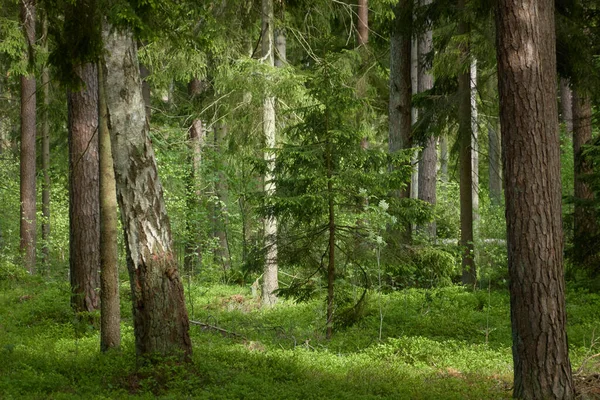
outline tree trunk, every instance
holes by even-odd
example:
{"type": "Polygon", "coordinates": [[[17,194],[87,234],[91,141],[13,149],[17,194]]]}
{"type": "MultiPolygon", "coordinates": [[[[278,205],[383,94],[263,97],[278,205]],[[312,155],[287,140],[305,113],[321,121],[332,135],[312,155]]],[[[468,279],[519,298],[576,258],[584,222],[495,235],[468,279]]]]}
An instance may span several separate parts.
{"type": "Polygon", "coordinates": [[[489,164],[489,192],[491,204],[497,206],[501,205],[502,187],[502,177],[501,158],[500,131],[494,127],[493,123],[488,123],[488,142],[489,164]]]}
{"type": "MultiPolygon", "coordinates": [[[[43,175],[42,198],[42,262],[46,273],[48,273],[49,266],[50,240],[50,175],[49,171],[50,165],[50,135],[49,118],[50,96],[50,88],[49,69],[46,64],[42,69],[41,78],[43,90],[44,108],[42,118],[42,128],[41,132],[42,140],[42,165],[43,175]]],[[[42,35],[44,39],[43,47],[47,50],[48,20],[45,14],[42,24],[42,35]]]]}
{"type": "Polygon", "coordinates": [[[99,180],[98,129],[98,90],[97,65],[90,63],[75,67],[75,72],[83,85],[83,89],[77,92],[69,91],[67,98],[69,114],[69,165],[70,201],[69,205],[70,253],[71,304],[76,311],[85,311],[90,312],[99,308],[100,300],[98,295],[100,259],[99,246],[100,238],[99,199],[99,180]]]}
{"type": "MultiPolygon", "coordinates": [[[[418,198],[434,206],[436,202],[437,166],[437,139],[431,135],[424,143],[419,162],[418,175],[418,198]]],[[[420,36],[418,43],[418,56],[419,60],[418,77],[418,92],[420,93],[429,90],[433,87],[433,77],[430,71],[430,66],[425,64],[425,57],[432,51],[433,45],[432,30],[430,29],[420,36]]],[[[426,233],[429,238],[434,240],[436,236],[436,224],[435,220],[427,225],[425,229],[426,233]]],[[[421,0],[421,5],[425,6],[431,3],[431,0],[421,0]]]]}
{"type": "Polygon", "coordinates": [[[565,78],[561,78],[559,83],[560,87],[560,98],[561,112],[560,119],[565,125],[567,132],[573,132],[574,127],[573,114],[573,94],[571,89],[569,85],[569,80],[565,78]]]}
{"type": "MultiPolygon", "coordinates": [[[[31,273],[35,273],[36,257],[36,80],[34,74],[21,76],[21,131],[20,164],[20,248],[23,258],[25,268],[31,273]]],[[[36,5],[35,0],[21,0],[21,20],[27,45],[29,67],[32,68],[34,64],[34,48],[36,37],[35,25],[36,21],[36,5]]]]}
{"type": "Polygon", "coordinates": [[[276,30],[275,36],[276,48],[276,56],[274,62],[276,67],[280,68],[285,66],[287,62],[287,45],[285,33],[285,30],[280,28],[276,30]]]}
{"type": "Polygon", "coordinates": [[[439,141],[440,143],[440,177],[443,182],[448,182],[449,179],[448,170],[449,155],[448,148],[448,139],[446,135],[441,136],[439,141]]]}
{"type": "Polygon", "coordinates": [[[325,154],[326,159],[327,177],[328,211],[328,231],[329,235],[328,248],[328,260],[327,281],[328,283],[326,337],[327,339],[331,339],[333,333],[334,303],[335,262],[335,248],[336,232],[335,219],[334,198],[335,194],[333,188],[332,146],[329,139],[328,110],[326,110],[326,115],[325,128],[327,136],[325,154]]]}
{"type": "MultiPolygon", "coordinates": [[[[475,285],[477,277],[473,255],[473,198],[472,193],[473,187],[472,176],[472,128],[470,71],[460,72],[458,79],[458,114],[459,126],[458,137],[459,143],[460,185],[460,219],[461,231],[460,244],[463,249],[462,260],[462,283],[471,287],[475,285]]],[[[464,19],[459,22],[458,31],[459,35],[469,35],[470,29],[464,19]]],[[[468,60],[470,52],[469,43],[463,43],[460,49],[462,60],[468,60]]],[[[465,6],[465,0],[458,0],[459,9],[463,10],[465,6]]]]}
{"type": "MultiPolygon", "coordinates": [[[[268,217],[264,219],[264,234],[266,251],[262,290],[262,301],[264,305],[271,306],[275,304],[277,300],[275,292],[278,288],[277,240],[277,221],[275,217],[268,217]]],[[[272,195],[275,191],[274,177],[273,173],[275,160],[273,151],[271,149],[275,148],[276,144],[275,109],[275,101],[274,97],[268,95],[264,100],[263,109],[263,131],[265,139],[265,149],[264,158],[267,163],[267,172],[264,178],[264,190],[267,196],[272,195]]],[[[265,63],[270,66],[274,66],[273,9],[273,0],[262,0],[262,58],[265,63]]]]}
{"type": "Polygon", "coordinates": [[[472,176],[473,218],[475,227],[474,229],[476,233],[478,232],[479,212],[479,156],[478,135],[479,131],[477,101],[477,60],[474,59],[470,66],[470,78],[471,124],[471,132],[472,130],[471,141],[472,176]]]}
{"type": "MultiPolygon", "coordinates": [[[[412,147],[412,94],[411,71],[411,42],[412,20],[412,0],[400,0],[393,8],[395,18],[392,26],[390,38],[390,65],[389,108],[389,127],[388,146],[389,152],[393,154],[412,147]]],[[[407,186],[398,191],[398,197],[403,198],[410,198],[411,188],[410,182],[407,186]]],[[[403,242],[410,242],[411,232],[411,225],[407,224],[403,237],[403,242]]]]}
{"type": "Polygon", "coordinates": [[[226,208],[228,197],[228,190],[227,177],[224,171],[226,165],[225,154],[225,142],[227,135],[227,125],[224,123],[218,123],[214,129],[214,138],[215,154],[221,154],[221,158],[219,161],[221,168],[219,168],[217,181],[215,183],[215,193],[217,200],[214,212],[215,225],[214,234],[217,239],[218,246],[215,252],[215,262],[219,263],[225,272],[230,270],[231,264],[228,239],[227,234],[227,212],[226,208]]]}
{"type": "Polygon", "coordinates": [[[128,267],[131,281],[136,352],[139,356],[154,354],[182,356],[187,359],[192,352],[187,311],[185,305],[183,287],[177,268],[170,227],[155,158],[150,139],[142,93],[136,45],[130,31],[117,31],[105,24],[103,31],[105,54],[104,62],[105,84],[109,125],[118,199],[127,248],[128,267]]]}
{"type": "MultiPolygon", "coordinates": [[[[592,173],[590,166],[582,156],[582,148],[592,140],[592,109],[590,95],[577,91],[573,91],[572,103],[573,133],[574,179],[574,234],[573,238],[575,261],[585,265],[589,256],[595,252],[595,238],[597,234],[597,226],[592,206],[589,202],[594,199],[593,193],[583,179],[584,175],[592,173]]],[[[595,267],[593,272],[598,272],[598,267],[595,267]]]]}
{"type": "Polygon", "coordinates": [[[360,46],[368,44],[369,39],[368,13],[368,0],[358,0],[357,17],[358,45],[360,46]]]}
{"type": "Polygon", "coordinates": [[[110,134],[107,123],[106,97],[104,91],[104,79],[101,64],[98,70],[98,81],[99,125],[98,129],[99,141],[99,160],[100,168],[99,179],[100,201],[100,287],[101,307],[100,346],[102,351],[120,347],[121,338],[120,331],[120,306],[118,269],[117,212],[116,187],[111,149],[110,134]]]}
{"type": "MultiPolygon", "coordinates": [[[[149,69],[145,65],[140,63],[139,66],[140,71],[140,75],[142,82],[142,95],[144,102],[145,108],[145,112],[148,123],[150,123],[151,113],[152,115],[151,108],[151,91],[149,83],[147,79],[150,74],[149,69]]],[[[142,48],[145,44],[141,41],[138,42],[138,47],[142,48]]]]}
{"type": "Polygon", "coordinates": [[[556,94],[556,67],[554,5],[553,0],[527,0],[517,3],[511,0],[499,0],[497,17],[498,68],[506,210],[509,278],[513,340],[514,378],[514,397],[521,399],[574,399],[574,393],[566,332],[565,291],[563,264],[563,235],[562,230],[560,156],[556,94]]]}
{"type": "MultiPolygon", "coordinates": [[[[419,70],[418,65],[418,39],[413,38],[411,42],[411,97],[418,93],[418,74],[419,70]]],[[[419,182],[418,177],[418,172],[419,164],[418,166],[419,155],[418,150],[415,149],[412,159],[413,171],[411,176],[410,193],[410,198],[414,199],[418,199],[418,186],[419,182]]],[[[418,112],[417,108],[411,106],[411,125],[416,123],[418,119],[418,112]]],[[[412,27],[412,5],[414,0],[405,0],[410,2],[411,17],[410,15],[411,27],[412,27]]],[[[411,126],[411,137],[412,135],[412,125],[411,126]]],[[[411,35],[412,33],[412,28],[411,29],[411,35]]]]}

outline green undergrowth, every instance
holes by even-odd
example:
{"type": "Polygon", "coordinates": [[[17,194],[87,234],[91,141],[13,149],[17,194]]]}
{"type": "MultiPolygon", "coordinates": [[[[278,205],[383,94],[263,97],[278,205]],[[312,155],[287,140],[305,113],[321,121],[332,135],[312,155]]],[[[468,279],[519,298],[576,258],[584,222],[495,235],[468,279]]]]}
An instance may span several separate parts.
{"type": "MultiPolygon", "coordinates": [[[[410,289],[383,295],[369,293],[360,321],[350,326],[339,326],[331,341],[324,338],[324,299],[298,304],[282,301],[273,309],[261,309],[259,300],[251,296],[250,289],[236,286],[204,287],[192,284],[186,296],[192,321],[191,332],[194,348],[193,362],[185,365],[166,358],[152,366],[138,366],[134,351],[134,342],[126,282],[122,283],[123,345],[120,352],[99,353],[99,331],[92,319],[83,324],[70,312],[68,284],[27,279],[0,281],[0,399],[112,399],[129,398],[270,399],[498,399],[510,397],[512,370],[508,293],[501,291],[469,292],[459,287],[424,290],[410,289]],[[380,310],[383,314],[382,337],[379,341],[380,310]]],[[[575,370],[591,355],[598,353],[595,333],[600,324],[600,295],[571,291],[567,300],[571,356],[575,370]]],[[[592,360],[585,363],[586,371],[597,370],[592,360]]]]}

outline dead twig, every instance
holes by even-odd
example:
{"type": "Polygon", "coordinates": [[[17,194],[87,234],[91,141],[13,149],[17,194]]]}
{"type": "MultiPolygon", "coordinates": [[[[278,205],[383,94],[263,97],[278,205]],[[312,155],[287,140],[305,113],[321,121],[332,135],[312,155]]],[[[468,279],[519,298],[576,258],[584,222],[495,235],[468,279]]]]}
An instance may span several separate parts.
{"type": "Polygon", "coordinates": [[[216,331],[220,333],[224,336],[230,336],[238,338],[245,340],[247,340],[248,339],[244,336],[235,332],[229,331],[220,327],[212,325],[198,321],[190,320],[189,322],[194,325],[197,325],[201,327],[205,330],[209,330],[216,331]]]}

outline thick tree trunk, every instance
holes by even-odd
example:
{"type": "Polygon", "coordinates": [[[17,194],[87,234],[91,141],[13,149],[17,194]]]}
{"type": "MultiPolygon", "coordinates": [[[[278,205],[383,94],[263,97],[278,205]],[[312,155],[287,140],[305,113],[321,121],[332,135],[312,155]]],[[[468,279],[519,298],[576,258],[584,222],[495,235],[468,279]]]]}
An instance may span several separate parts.
{"type": "MultiPolygon", "coordinates": [[[[277,240],[277,220],[273,217],[268,217],[264,219],[264,234],[266,251],[262,290],[262,301],[264,305],[271,306],[275,304],[277,300],[275,292],[278,288],[277,240]]],[[[275,158],[272,150],[276,145],[275,108],[275,100],[273,96],[268,96],[264,99],[263,110],[263,131],[265,139],[265,149],[264,157],[268,165],[266,174],[264,178],[264,191],[268,197],[275,192],[274,176],[273,174],[275,158]]],[[[274,66],[274,42],[273,23],[274,19],[273,12],[273,0],[262,0],[262,59],[267,65],[274,66]]]]}
{"type": "MultiPolygon", "coordinates": [[[[435,206],[436,202],[437,166],[437,139],[431,135],[424,143],[419,162],[418,175],[418,198],[435,206]]],[[[430,66],[425,64],[425,57],[432,51],[433,43],[432,30],[430,29],[419,37],[418,46],[419,67],[418,80],[418,92],[420,93],[429,90],[433,87],[433,77],[430,71],[430,66]]],[[[425,227],[425,231],[428,237],[435,240],[436,234],[436,222],[434,220],[425,227]]],[[[422,7],[430,4],[432,0],[420,0],[422,7]]]]}
{"type": "Polygon", "coordinates": [[[359,46],[368,44],[369,39],[369,35],[368,12],[368,0],[358,0],[357,17],[358,44],[359,46]]]}
{"type": "MultiPolygon", "coordinates": [[[[42,118],[42,127],[41,131],[42,147],[42,165],[43,175],[42,198],[42,262],[46,273],[48,273],[49,266],[50,244],[50,175],[49,171],[50,167],[50,135],[49,118],[50,96],[50,88],[49,69],[47,65],[42,68],[41,81],[43,89],[43,99],[44,106],[42,118]]],[[[44,16],[42,27],[42,35],[44,39],[43,47],[47,50],[48,21],[46,16],[44,16]]]]}
{"type": "Polygon", "coordinates": [[[488,143],[489,165],[489,194],[492,205],[498,206],[501,204],[502,188],[502,175],[501,158],[500,131],[494,127],[493,123],[488,123],[488,143]]]}
{"type": "MultiPolygon", "coordinates": [[[[400,0],[393,8],[395,18],[392,26],[390,38],[390,65],[389,108],[389,125],[388,148],[392,154],[412,147],[412,94],[411,71],[411,47],[412,13],[412,0],[400,0]]],[[[410,184],[398,191],[399,198],[409,198],[411,191],[410,184]]],[[[411,227],[409,223],[405,228],[403,242],[409,242],[411,235],[411,227]]]]}
{"type": "Polygon", "coordinates": [[[150,138],[141,89],[141,83],[136,48],[131,32],[112,30],[106,25],[102,28],[105,49],[104,70],[109,125],[118,199],[127,248],[128,267],[131,281],[136,351],[140,356],[152,354],[190,356],[192,351],[189,329],[189,322],[184,299],[183,287],[178,271],[162,189],[150,138]]]}
{"type": "MultiPolygon", "coordinates": [[[[574,197],[575,201],[574,218],[574,235],[573,239],[575,260],[580,263],[585,265],[588,258],[594,251],[596,245],[595,240],[597,232],[597,226],[592,206],[590,202],[594,197],[593,193],[585,182],[583,178],[587,174],[591,173],[591,169],[582,156],[582,148],[591,141],[592,135],[592,109],[590,96],[584,93],[577,91],[573,91],[572,103],[573,107],[572,113],[573,121],[573,144],[574,166],[574,197]]],[[[595,267],[593,272],[598,273],[598,267],[595,267]]]]}
{"type": "Polygon", "coordinates": [[[100,235],[99,200],[99,180],[98,129],[98,90],[97,65],[89,63],[74,68],[84,87],[78,92],[68,91],[69,125],[69,163],[70,201],[69,205],[70,253],[71,304],[76,311],[85,311],[90,312],[99,308],[100,302],[97,290],[99,286],[100,255],[99,251],[100,235]]]}
{"type": "Polygon", "coordinates": [[[561,110],[560,119],[565,125],[567,132],[573,132],[574,127],[573,114],[573,93],[569,85],[569,80],[565,78],[561,78],[559,83],[560,87],[559,89],[561,110]]]}
{"type": "MultiPolygon", "coordinates": [[[[150,74],[149,69],[145,65],[140,63],[139,66],[140,71],[140,75],[142,82],[142,95],[144,102],[145,108],[145,112],[148,123],[150,123],[151,115],[152,114],[151,107],[151,92],[150,85],[147,79],[150,74]]],[[[138,42],[138,47],[144,47],[144,42],[138,42]]]]}
{"type": "MultiPolygon", "coordinates": [[[[33,74],[21,76],[21,137],[20,160],[20,248],[23,258],[25,268],[31,273],[35,273],[36,257],[36,80],[33,74]]],[[[34,48],[36,37],[35,25],[36,21],[36,5],[35,0],[21,0],[21,19],[27,44],[29,66],[34,65],[34,48]]]]}
{"type": "MultiPolygon", "coordinates": [[[[462,260],[462,283],[471,287],[475,285],[477,277],[473,255],[473,198],[472,193],[473,189],[472,172],[472,128],[470,72],[466,71],[459,74],[458,79],[458,115],[459,125],[458,138],[459,142],[460,196],[460,219],[461,231],[460,244],[463,249],[462,260]]],[[[471,31],[466,21],[460,20],[458,30],[460,35],[466,35],[471,31]]],[[[462,60],[468,60],[470,51],[469,44],[465,42],[460,48],[462,60]]],[[[464,9],[465,5],[464,0],[459,0],[459,9],[464,9]]]]}
{"type": "Polygon", "coordinates": [[[111,149],[110,133],[108,127],[106,103],[106,97],[104,91],[104,78],[101,64],[98,70],[98,81],[99,125],[98,129],[99,141],[99,157],[100,171],[99,175],[100,205],[100,265],[101,275],[100,285],[101,311],[100,346],[102,351],[120,347],[121,338],[120,331],[120,310],[118,264],[117,213],[116,186],[111,149]]]}
{"type": "Polygon", "coordinates": [[[521,399],[574,399],[574,394],[566,333],[565,290],[563,271],[563,235],[562,230],[560,156],[556,94],[556,67],[554,5],[553,0],[527,0],[517,3],[512,0],[499,0],[497,17],[498,67],[505,187],[509,276],[510,280],[511,318],[513,337],[514,383],[514,397],[521,399]]]}

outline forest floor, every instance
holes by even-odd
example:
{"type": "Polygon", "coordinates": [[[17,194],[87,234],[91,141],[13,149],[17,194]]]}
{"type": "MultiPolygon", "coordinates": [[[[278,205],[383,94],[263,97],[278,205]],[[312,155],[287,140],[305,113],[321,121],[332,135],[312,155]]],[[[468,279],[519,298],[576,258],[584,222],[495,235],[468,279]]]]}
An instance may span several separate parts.
{"type": "MultiPolygon", "coordinates": [[[[80,322],[69,307],[69,288],[67,284],[29,279],[20,282],[0,280],[0,399],[116,399],[120,398],[287,399],[510,399],[512,384],[511,338],[508,294],[505,290],[469,292],[460,287],[436,289],[408,289],[385,294],[369,293],[360,319],[350,326],[339,327],[331,341],[324,338],[325,302],[321,299],[299,304],[284,300],[273,309],[262,309],[247,287],[218,285],[207,287],[197,282],[185,287],[191,321],[191,334],[194,347],[193,363],[183,365],[168,359],[150,366],[136,366],[127,281],[122,283],[123,344],[120,352],[100,353],[98,326],[80,322]]],[[[600,343],[600,295],[569,289],[567,302],[571,359],[582,398],[593,398],[599,391],[598,379],[600,343]]]]}

